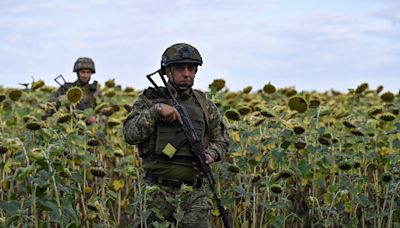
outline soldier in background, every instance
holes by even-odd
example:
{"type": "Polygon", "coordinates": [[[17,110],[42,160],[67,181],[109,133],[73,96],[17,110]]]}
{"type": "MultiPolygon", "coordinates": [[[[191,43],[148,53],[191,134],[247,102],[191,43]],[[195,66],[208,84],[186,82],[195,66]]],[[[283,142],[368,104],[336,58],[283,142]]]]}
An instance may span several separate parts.
{"type": "MultiPolygon", "coordinates": [[[[179,145],[182,138],[186,138],[179,130],[182,122],[179,112],[172,106],[170,100],[164,96],[168,93],[164,87],[154,88],[150,87],[143,92],[134,104],[124,123],[123,131],[126,143],[138,146],[140,155],[145,173],[144,178],[147,186],[156,186],[158,190],[153,192],[147,203],[148,208],[159,208],[162,218],[153,211],[148,220],[148,225],[155,221],[161,222],[164,220],[174,223],[175,206],[166,201],[168,197],[174,198],[182,192],[182,185],[190,186],[193,190],[183,194],[181,207],[184,212],[183,221],[179,224],[184,227],[210,227],[209,217],[211,206],[208,201],[208,193],[205,189],[206,185],[196,166],[196,161],[187,142],[182,145],[179,145]],[[175,145],[171,151],[170,145],[175,145]]],[[[197,132],[204,145],[208,164],[221,160],[228,148],[228,135],[218,108],[200,91],[192,89],[197,69],[203,62],[198,50],[189,44],[179,43],[167,48],[162,56],[160,74],[168,76],[168,86],[180,104],[186,108],[197,132]]]]}
{"type": "MultiPolygon", "coordinates": [[[[56,92],[52,94],[47,104],[45,104],[44,108],[46,111],[46,117],[51,116],[56,111],[51,107],[59,108],[61,104],[60,100],[66,99],[66,94],[69,88],[76,86],[81,88],[83,92],[83,97],[75,107],[79,110],[83,110],[87,108],[96,108],[96,96],[100,95],[100,91],[97,85],[97,81],[95,81],[91,84],[89,84],[92,74],[96,73],[94,61],[90,58],[86,57],[79,57],[74,64],[73,72],[76,72],[78,77],[76,81],[71,83],[66,83],[59,88],[56,92]]],[[[95,117],[89,117],[87,120],[87,124],[91,124],[95,121],[95,117]]]]}

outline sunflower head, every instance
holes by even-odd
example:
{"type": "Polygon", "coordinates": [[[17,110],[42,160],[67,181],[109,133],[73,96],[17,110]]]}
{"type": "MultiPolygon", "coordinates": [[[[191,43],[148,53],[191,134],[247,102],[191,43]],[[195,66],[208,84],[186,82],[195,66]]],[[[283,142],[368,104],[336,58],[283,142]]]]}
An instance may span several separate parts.
{"type": "Polygon", "coordinates": [[[240,120],[240,115],[239,111],[238,111],[235,109],[230,109],[225,112],[225,116],[230,120],[236,121],[240,120]]]}
{"type": "Polygon", "coordinates": [[[223,79],[214,79],[214,80],[209,86],[210,88],[214,88],[217,92],[218,91],[222,90],[225,86],[225,80],[223,79]]]}
{"type": "Polygon", "coordinates": [[[115,79],[109,79],[111,80],[107,80],[105,83],[106,87],[111,88],[113,88],[115,85],[115,79]]]}
{"type": "Polygon", "coordinates": [[[235,173],[235,174],[240,172],[240,168],[236,165],[233,164],[231,165],[226,169],[229,171],[233,173],[235,173]]]}
{"type": "Polygon", "coordinates": [[[382,120],[387,121],[389,121],[387,122],[392,121],[396,119],[396,116],[393,114],[388,112],[386,112],[382,114],[381,113],[380,118],[382,120]]]}
{"type": "Polygon", "coordinates": [[[377,93],[375,94],[378,94],[383,91],[384,87],[381,85],[379,86],[378,86],[375,92],[377,93]]]}
{"type": "Polygon", "coordinates": [[[305,131],[304,127],[297,125],[299,126],[295,126],[294,125],[293,130],[296,134],[301,134],[305,132],[305,131]]]}
{"type": "Polygon", "coordinates": [[[38,122],[34,121],[28,121],[25,125],[25,126],[27,129],[35,131],[41,129],[42,127],[38,122]]]}
{"type": "Polygon", "coordinates": [[[251,112],[251,108],[248,106],[244,105],[240,107],[239,106],[238,110],[241,115],[246,115],[250,113],[251,112]]]}
{"type": "Polygon", "coordinates": [[[389,91],[381,95],[381,100],[385,102],[392,102],[394,99],[394,94],[389,91]]]}
{"type": "Polygon", "coordinates": [[[252,89],[252,86],[248,86],[244,88],[243,89],[243,93],[246,94],[250,93],[252,89]]]}
{"type": "Polygon", "coordinates": [[[5,154],[8,150],[8,148],[6,146],[0,145],[0,154],[5,154]]]}
{"type": "Polygon", "coordinates": [[[303,113],[308,110],[308,105],[304,98],[297,96],[293,97],[291,97],[288,104],[290,109],[293,110],[300,112],[298,113],[303,113]]]}
{"type": "Polygon", "coordinates": [[[274,193],[279,194],[283,192],[283,188],[279,185],[278,184],[274,184],[270,186],[270,190],[274,193]]]}
{"type": "Polygon", "coordinates": [[[44,86],[45,84],[43,80],[38,80],[40,81],[33,82],[31,88],[33,90],[39,89],[40,88],[44,86]]]}
{"type": "Polygon", "coordinates": [[[388,183],[392,181],[393,179],[393,174],[390,172],[384,172],[381,177],[381,179],[384,183],[388,183]]]}
{"type": "Polygon", "coordinates": [[[276,87],[269,82],[268,84],[264,85],[263,90],[265,93],[270,94],[275,93],[276,89],[276,87]]]}
{"type": "Polygon", "coordinates": [[[22,95],[22,91],[21,90],[13,89],[15,90],[11,90],[9,93],[9,98],[13,101],[18,101],[22,95]]]}
{"type": "Polygon", "coordinates": [[[294,174],[294,172],[290,169],[284,169],[280,172],[280,176],[283,178],[289,178],[293,176],[294,174]]]}
{"type": "Polygon", "coordinates": [[[339,169],[346,171],[350,170],[353,166],[354,165],[350,162],[352,161],[347,160],[343,160],[339,162],[338,165],[339,169]]]}
{"type": "Polygon", "coordinates": [[[5,101],[6,96],[4,94],[0,94],[0,101],[1,103],[4,99],[5,101]]]}
{"type": "Polygon", "coordinates": [[[64,114],[60,115],[57,119],[57,123],[61,124],[67,122],[71,120],[71,115],[69,114],[64,114]]]}
{"type": "Polygon", "coordinates": [[[69,88],[66,94],[67,95],[67,99],[72,103],[78,103],[81,99],[83,95],[83,92],[81,88],[76,86],[69,88]]]}
{"type": "Polygon", "coordinates": [[[369,86],[368,83],[363,83],[361,84],[356,88],[355,93],[360,94],[366,90],[366,88],[367,90],[369,86]]]}

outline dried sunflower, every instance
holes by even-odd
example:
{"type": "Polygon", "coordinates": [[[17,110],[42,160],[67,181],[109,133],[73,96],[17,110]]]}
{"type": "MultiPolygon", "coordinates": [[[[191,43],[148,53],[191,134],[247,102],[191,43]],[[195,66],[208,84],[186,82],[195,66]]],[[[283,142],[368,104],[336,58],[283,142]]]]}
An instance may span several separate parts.
{"type": "Polygon", "coordinates": [[[389,91],[381,95],[381,100],[385,102],[392,102],[394,99],[394,94],[389,91]]]}
{"type": "Polygon", "coordinates": [[[307,111],[308,105],[304,98],[296,96],[289,99],[289,103],[288,104],[290,109],[293,110],[298,111],[300,113],[305,113],[303,112],[307,111]]]}
{"type": "Polygon", "coordinates": [[[116,94],[117,93],[113,90],[109,90],[104,93],[105,96],[110,98],[115,96],[116,94]]]}
{"type": "Polygon", "coordinates": [[[384,87],[381,85],[379,86],[378,86],[375,92],[377,93],[375,94],[378,94],[383,91],[384,87]]]}
{"type": "Polygon", "coordinates": [[[240,168],[236,165],[232,165],[234,164],[230,165],[227,169],[229,171],[233,173],[239,173],[240,172],[240,168]]]}
{"type": "Polygon", "coordinates": [[[280,176],[283,178],[289,178],[293,176],[294,174],[294,172],[290,169],[285,169],[280,172],[280,176]]]}
{"type": "Polygon", "coordinates": [[[35,131],[41,129],[42,127],[38,122],[34,121],[27,121],[29,122],[25,124],[25,126],[27,129],[35,131]]]}
{"type": "Polygon", "coordinates": [[[384,183],[388,183],[392,181],[393,179],[393,174],[390,172],[384,172],[381,177],[381,179],[384,183]]]}
{"type": "Polygon", "coordinates": [[[87,143],[88,146],[93,146],[91,147],[97,146],[101,143],[100,142],[97,138],[92,138],[88,140],[87,143]]]}
{"type": "Polygon", "coordinates": [[[352,163],[348,160],[343,160],[339,162],[338,165],[339,169],[346,171],[351,169],[353,167],[352,163]]]}
{"type": "Polygon", "coordinates": [[[69,88],[66,94],[67,95],[67,99],[72,103],[78,103],[81,99],[83,95],[83,92],[81,88],[76,86],[69,88]]]}
{"type": "Polygon", "coordinates": [[[225,116],[230,120],[236,121],[240,120],[240,113],[235,109],[230,109],[225,112],[225,116]]]}
{"type": "Polygon", "coordinates": [[[397,118],[396,117],[394,114],[387,112],[384,113],[380,115],[380,119],[386,121],[392,121],[397,118]]]}
{"type": "Polygon", "coordinates": [[[361,84],[356,88],[355,93],[359,94],[363,92],[367,89],[368,89],[369,86],[368,83],[363,83],[361,84]]]}
{"type": "Polygon", "coordinates": [[[251,112],[251,108],[247,106],[242,106],[238,108],[238,110],[241,115],[245,115],[251,112]]]}
{"type": "Polygon", "coordinates": [[[99,177],[101,178],[106,176],[106,173],[103,167],[101,166],[93,166],[95,167],[91,167],[90,170],[90,171],[94,176],[99,177]]]}
{"type": "Polygon", "coordinates": [[[69,114],[64,114],[60,115],[57,119],[57,123],[59,123],[59,124],[67,122],[71,120],[71,115],[69,114]]]}
{"type": "Polygon", "coordinates": [[[115,85],[115,79],[109,79],[111,80],[107,80],[105,83],[106,87],[111,88],[113,88],[115,85]]]}
{"type": "Polygon", "coordinates": [[[301,126],[295,126],[294,125],[293,130],[296,134],[301,134],[305,132],[305,129],[301,126]]]}
{"type": "Polygon", "coordinates": [[[263,90],[265,93],[270,94],[275,93],[276,91],[275,85],[274,87],[270,82],[268,84],[264,85],[263,90]]]}
{"type": "Polygon", "coordinates": [[[243,89],[243,93],[246,94],[250,93],[252,89],[252,86],[248,86],[244,88],[243,89]]]}
{"type": "Polygon", "coordinates": [[[306,146],[307,145],[306,142],[302,141],[303,140],[299,140],[295,142],[295,148],[301,150],[299,149],[304,149],[306,146]]]}
{"type": "Polygon", "coordinates": [[[278,194],[282,193],[283,190],[281,186],[277,184],[273,184],[272,186],[271,184],[270,190],[275,193],[278,194]]]}
{"type": "Polygon", "coordinates": [[[208,86],[211,88],[215,88],[216,91],[219,91],[223,89],[225,85],[225,80],[223,79],[214,79],[214,81],[208,86]]]}
{"type": "Polygon", "coordinates": [[[318,138],[318,140],[321,144],[329,146],[330,144],[331,146],[331,140],[329,138],[322,136],[318,138]]]}
{"type": "Polygon", "coordinates": [[[33,90],[39,89],[40,88],[44,86],[45,84],[43,80],[38,80],[40,81],[33,82],[31,88],[33,90]]]}
{"type": "Polygon", "coordinates": [[[13,101],[18,101],[22,95],[22,91],[21,90],[13,89],[15,90],[11,90],[9,93],[9,98],[13,101]]]}

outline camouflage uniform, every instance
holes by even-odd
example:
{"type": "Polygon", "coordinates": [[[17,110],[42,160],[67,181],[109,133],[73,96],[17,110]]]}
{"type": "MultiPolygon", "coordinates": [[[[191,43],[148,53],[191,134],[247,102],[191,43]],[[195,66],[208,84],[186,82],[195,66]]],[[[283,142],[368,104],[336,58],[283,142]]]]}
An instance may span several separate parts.
{"type": "MultiPolygon", "coordinates": [[[[71,83],[66,83],[62,86],[53,94],[49,100],[49,103],[54,103],[57,110],[61,106],[60,97],[66,94],[69,88],[76,86],[81,88],[83,92],[83,96],[79,103],[77,104],[76,108],[79,110],[83,110],[89,108],[96,108],[96,100],[95,96],[100,96],[100,91],[97,87],[97,81],[94,81],[94,83],[90,84],[82,82],[79,76],[79,71],[83,69],[89,69],[93,75],[96,71],[94,62],[91,58],[85,57],[80,57],[74,62],[73,72],[78,73],[78,78],[75,82],[71,83]]],[[[48,109],[45,114],[42,118],[44,119],[53,114],[56,110],[48,109]]]]}
{"type": "MultiPolygon", "coordinates": [[[[176,180],[191,183],[191,179],[196,179],[197,171],[194,170],[193,164],[181,160],[174,155],[171,159],[168,158],[164,159],[152,152],[148,153],[143,152],[143,148],[147,144],[151,144],[153,140],[162,140],[157,135],[157,129],[162,122],[160,115],[156,109],[155,104],[159,102],[161,95],[157,93],[154,88],[149,88],[142,93],[133,105],[131,110],[127,118],[124,123],[123,132],[127,143],[134,145],[138,145],[143,167],[146,173],[150,173],[158,177],[176,180]]],[[[193,187],[193,191],[182,195],[182,203],[181,207],[184,211],[184,217],[181,226],[186,227],[190,226],[197,227],[210,227],[209,216],[211,207],[208,201],[208,194],[205,188],[207,183],[205,181],[200,187],[197,185],[193,187]]],[[[218,109],[208,98],[205,102],[209,118],[209,123],[208,130],[202,129],[208,140],[203,140],[206,152],[216,161],[221,160],[228,149],[228,134],[218,109]]],[[[147,222],[167,220],[173,223],[173,219],[174,206],[169,203],[166,198],[171,197],[175,197],[179,190],[179,186],[172,187],[164,186],[160,182],[160,190],[153,192],[147,203],[149,207],[155,206],[159,207],[162,218],[153,213],[147,222]]],[[[188,99],[196,100],[193,90],[191,95],[178,94],[170,84],[168,85],[173,92],[180,104],[188,99]]],[[[147,185],[155,185],[154,182],[145,181],[147,185]]],[[[198,183],[203,180],[197,180],[198,183]]],[[[198,100],[196,105],[199,106],[198,100]]]]}

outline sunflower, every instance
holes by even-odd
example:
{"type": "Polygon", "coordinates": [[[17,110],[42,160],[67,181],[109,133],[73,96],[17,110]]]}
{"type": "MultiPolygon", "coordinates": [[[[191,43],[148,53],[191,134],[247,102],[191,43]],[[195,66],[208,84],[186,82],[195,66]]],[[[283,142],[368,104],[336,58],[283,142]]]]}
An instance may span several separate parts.
{"type": "Polygon", "coordinates": [[[11,90],[9,93],[9,98],[13,101],[18,101],[22,95],[22,91],[21,90],[13,89],[15,90],[11,90]]]}
{"type": "Polygon", "coordinates": [[[392,102],[394,99],[394,94],[388,91],[381,95],[381,100],[385,102],[392,102]]]}
{"type": "Polygon", "coordinates": [[[111,80],[107,80],[105,83],[106,87],[111,88],[113,88],[115,85],[115,79],[109,79],[111,80]]]}
{"type": "Polygon", "coordinates": [[[380,115],[380,119],[386,121],[392,121],[397,118],[396,117],[394,114],[387,112],[384,113],[380,115]]]}
{"type": "Polygon", "coordinates": [[[283,190],[281,186],[277,184],[273,184],[272,186],[271,184],[270,190],[275,193],[278,194],[282,193],[283,190]]]}
{"type": "Polygon", "coordinates": [[[294,125],[293,130],[296,134],[301,134],[305,132],[305,129],[301,126],[295,126],[294,125]]]}
{"type": "Polygon", "coordinates": [[[285,169],[280,172],[280,176],[283,178],[289,178],[293,176],[294,174],[294,172],[290,169],[285,169]]]}
{"type": "Polygon", "coordinates": [[[57,123],[62,124],[60,123],[64,123],[70,120],[71,120],[71,115],[69,114],[64,114],[60,115],[57,119],[57,123]]]}
{"type": "Polygon", "coordinates": [[[355,93],[360,94],[366,90],[366,88],[367,90],[369,86],[368,83],[363,83],[361,84],[356,88],[355,93]]]}
{"type": "Polygon", "coordinates": [[[67,99],[72,103],[78,103],[81,99],[83,95],[83,92],[81,88],[76,86],[69,88],[66,94],[67,95],[67,99]]]}
{"type": "Polygon", "coordinates": [[[25,124],[25,126],[27,129],[35,131],[41,129],[42,127],[38,122],[34,121],[27,121],[29,122],[25,124]]]}
{"type": "Polygon", "coordinates": [[[288,104],[290,109],[293,110],[298,111],[300,113],[305,113],[303,112],[307,111],[308,105],[304,98],[297,96],[296,96],[289,99],[289,103],[288,104]]]}
{"type": "Polygon", "coordinates": [[[225,80],[223,79],[214,79],[214,81],[208,86],[211,88],[215,88],[216,91],[219,91],[223,89],[225,85],[225,80]]]}
{"type": "Polygon", "coordinates": [[[381,177],[381,179],[384,183],[388,183],[392,181],[393,179],[393,174],[390,172],[384,172],[381,177]]]}
{"type": "Polygon", "coordinates": [[[236,121],[240,120],[240,113],[235,109],[230,109],[225,112],[225,116],[230,120],[236,121]]]}
{"type": "Polygon", "coordinates": [[[270,94],[275,93],[276,91],[275,85],[274,87],[270,82],[268,84],[264,85],[263,90],[265,93],[270,94]]]}
{"type": "Polygon", "coordinates": [[[31,88],[33,90],[39,89],[40,88],[44,86],[45,84],[43,80],[38,80],[40,81],[33,82],[31,88]]]}
{"type": "Polygon", "coordinates": [[[252,89],[252,86],[248,86],[244,88],[243,89],[243,93],[246,94],[250,93],[252,89]]]}
{"type": "Polygon", "coordinates": [[[5,101],[6,96],[4,94],[0,94],[0,101],[1,103],[4,99],[5,101]]]}
{"type": "Polygon", "coordinates": [[[343,160],[339,162],[338,165],[339,169],[346,171],[350,170],[353,166],[353,164],[348,160],[343,160]]]}

